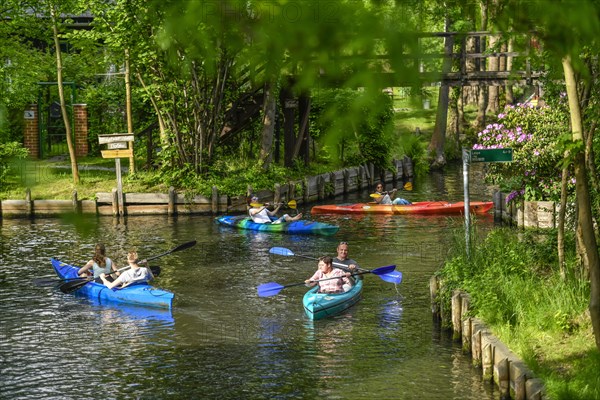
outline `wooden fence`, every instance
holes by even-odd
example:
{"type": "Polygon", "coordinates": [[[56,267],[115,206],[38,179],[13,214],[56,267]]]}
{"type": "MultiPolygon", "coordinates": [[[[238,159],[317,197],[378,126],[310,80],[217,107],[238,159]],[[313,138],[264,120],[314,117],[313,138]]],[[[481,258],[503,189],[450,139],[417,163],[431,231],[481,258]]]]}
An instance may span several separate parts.
{"type": "MultiPolygon", "coordinates": [[[[247,209],[247,196],[232,197],[220,194],[217,187],[213,187],[211,196],[199,196],[187,197],[171,188],[167,193],[124,193],[123,203],[120,207],[116,189],[109,193],[105,192],[97,193],[95,200],[79,200],[75,191],[70,200],[32,200],[31,191],[27,188],[24,199],[0,201],[0,218],[15,217],[41,217],[72,213],[120,216],[121,212],[125,215],[163,215],[245,213],[247,209]]],[[[414,179],[411,159],[406,158],[393,161],[393,170],[378,170],[371,164],[350,168],[275,185],[273,189],[263,189],[255,192],[249,187],[247,195],[254,193],[263,201],[277,202],[294,199],[299,204],[323,200],[370,187],[377,181],[396,184],[414,179]]]]}

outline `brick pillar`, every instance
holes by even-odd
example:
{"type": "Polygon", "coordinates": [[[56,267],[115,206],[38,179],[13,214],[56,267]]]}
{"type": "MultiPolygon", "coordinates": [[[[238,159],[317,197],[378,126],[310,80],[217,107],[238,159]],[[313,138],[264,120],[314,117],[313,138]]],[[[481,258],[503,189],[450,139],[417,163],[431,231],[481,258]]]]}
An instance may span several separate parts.
{"type": "Polygon", "coordinates": [[[73,104],[74,121],[74,125],[75,147],[76,156],[87,156],[89,151],[88,138],[88,127],[87,104],[73,104]]]}
{"type": "Polygon", "coordinates": [[[40,155],[40,148],[38,126],[38,112],[36,104],[30,104],[24,111],[24,147],[28,149],[30,157],[38,159],[40,155]]]}

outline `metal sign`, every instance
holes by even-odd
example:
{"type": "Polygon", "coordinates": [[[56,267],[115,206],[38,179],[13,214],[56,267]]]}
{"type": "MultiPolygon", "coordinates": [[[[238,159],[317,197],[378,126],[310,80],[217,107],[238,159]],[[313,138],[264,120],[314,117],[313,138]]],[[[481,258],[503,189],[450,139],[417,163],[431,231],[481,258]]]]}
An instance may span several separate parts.
{"type": "Polygon", "coordinates": [[[470,162],[474,163],[479,162],[513,162],[513,152],[512,148],[503,148],[501,149],[492,149],[470,150],[470,162]]]}
{"type": "Polygon", "coordinates": [[[125,133],[123,134],[116,134],[98,135],[99,143],[100,144],[105,144],[119,142],[133,142],[134,140],[134,134],[129,134],[125,133]]]}

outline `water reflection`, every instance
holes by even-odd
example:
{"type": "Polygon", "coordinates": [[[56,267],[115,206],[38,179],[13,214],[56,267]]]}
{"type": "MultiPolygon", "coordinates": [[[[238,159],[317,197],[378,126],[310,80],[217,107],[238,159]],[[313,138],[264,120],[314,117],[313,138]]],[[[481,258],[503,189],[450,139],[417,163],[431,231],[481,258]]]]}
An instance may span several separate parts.
{"type": "MultiPolygon", "coordinates": [[[[80,223],[62,219],[0,220],[0,398],[158,398],[297,399],[304,398],[475,399],[493,398],[468,360],[432,322],[427,284],[452,244],[450,232],[462,226],[461,218],[405,216],[362,216],[354,217],[318,215],[315,220],[340,225],[340,231],[333,237],[274,234],[219,227],[212,216],[144,216],[123,218],[85,217],[80,223]],[[199,242],[194,248],[160,259],[161,273],[154,285],[176,293],[172,315],[167,311],[103,304],[32,284],[33,279],[51,275],[50,256],[58,256],[66,262],[80,264],[91,256],[95,242],[102,240],[116,257],[134,247],[145,256],[159,254],[193,238],[199,242]],[[350,241],[351,257],[368,269],[395,264],[405,277],[397,287],[371,274],[366,274],[362,300],[344,313],[333,318],[311,322],[302,311],[303,286],[289,288],[272,297],[259,298],[255,289],[259,284],[273,281],[283,284],[301,282],[317,270],[314,260],[269,255],[269,249],[277,245],[308,256],[335,255],[336,244],[341,240],[350,241]]],[[[458,174],[444,176],[443,183],[415,183],[415,191],[401,195],[413,201],[434,199],[461,200],[462,183],[458,174]]],[[[357,202],[369,195],[334,199],[327,202],[357,202]]],[[[311,208],[300,205],[306,216],[311,208]]]]}

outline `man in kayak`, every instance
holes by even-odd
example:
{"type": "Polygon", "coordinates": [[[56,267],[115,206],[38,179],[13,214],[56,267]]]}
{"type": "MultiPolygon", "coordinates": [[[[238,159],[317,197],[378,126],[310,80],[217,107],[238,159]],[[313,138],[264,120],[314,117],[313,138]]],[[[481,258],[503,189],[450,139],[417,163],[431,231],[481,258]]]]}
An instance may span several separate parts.
{"type": "Polygon", "coordinates": [[[127,258],[130,269],[123,272],[112,282],[107,279],[106,274],[102,273],[100,277],[105,286],[111,289],[119,285],[123,288],[131,284],[141,282],[146,282],[153,279],[153,275],[149,268],[141,267],[138,263],[138,256],[137,252],[129,252],[127,258]]]}
{"type": "Polygon", "coordinates": [[[305,280],[305,284],[309,287],[312,287],[318,284],[319,286],[319,293],[327,293],[329,294],[342,293],[348,290],[351,286],[350,279],[349,280],[350,273],[342,271],[341,269],[334,269],[332,265],[333,259],[329,256],[324,256],[319,258],[318,265],[318,269],[311,278],[305,280]],[[328,279],[321,282],[314,282],[323,279],[328,279]],[[337,277],[340,279],[331,279],[329,278],[335,278],[337,277]]]}
{"type": "Polygon", "coordinates": [[[376,203],[384,205],[394,204],[395,205],[408,205],[412,203],[405,199],[399,197],[394,199],[395,194],[397,190],[395,188],[390,192],[383,191],[383,184],[379,183],[376,186],[376,190],[373,197],[376,203]]]}
{"type": "Polygon", "coordinates": [[[269,202],[263,205],[257,204],[259,200],[257,196],[252,196],[250,203],[251,207],[249,210],[249,215],[253,222],[261,224],[278,224],[282,222],[292,222],[301,219],[302,215],[301,213],[293,217],[292,217],[285,213],[282,217],[277,218],[276,216],[281,204],[278,204],[276,208],[272,211],[268,210],[269,202]]]}
{"type": "MultiPolygon", "coordinates": [[[[338,244],[336,251],[337,251],[337,256],[333,260],[334,263],[339,264],[343,264],[348,266],[347,271],[353,273],[357,272],[360,267],[358,263],[354,260],[349,258],[349,251],[348,242],[343,241],[338,244]]],[[[352,279],[362,279],[362,276],[358,275],[351,278],[352,279]]]]}

